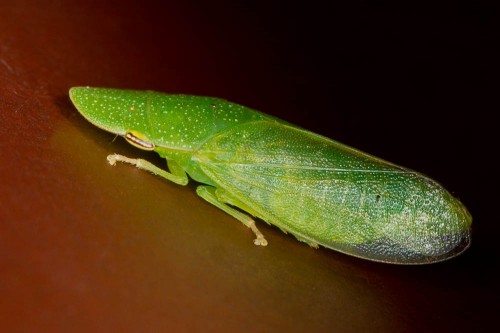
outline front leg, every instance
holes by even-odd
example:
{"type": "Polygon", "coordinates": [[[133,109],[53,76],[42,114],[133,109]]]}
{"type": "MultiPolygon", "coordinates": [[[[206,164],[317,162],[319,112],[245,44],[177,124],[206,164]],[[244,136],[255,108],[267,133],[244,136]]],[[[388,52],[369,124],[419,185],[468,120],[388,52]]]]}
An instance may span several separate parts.
{"type": "Polygon", "coordinates": [[[171,172],[169,172],[159,168],[151,163],[143,159],[133,159],[117,154],[107,155],[107,160],[112,166],[119,162],[131,164],[135,166],[140,169],[145,170],[180,185],[187,185],[188,179],[186,172],[173,161],[168,160],[168,165],[171,172]]]}

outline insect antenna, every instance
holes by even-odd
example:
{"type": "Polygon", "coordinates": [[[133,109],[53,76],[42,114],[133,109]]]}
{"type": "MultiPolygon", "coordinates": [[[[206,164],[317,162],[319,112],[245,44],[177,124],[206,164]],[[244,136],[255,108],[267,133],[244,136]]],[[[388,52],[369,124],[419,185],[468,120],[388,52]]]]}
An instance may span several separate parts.
{"type": "Polygon", "coordinates": [[[120,134],[116,134],[112,141],[111,140],[110,145],[114,143],[114,142],[117,138],[119,135],[120,134]]]}

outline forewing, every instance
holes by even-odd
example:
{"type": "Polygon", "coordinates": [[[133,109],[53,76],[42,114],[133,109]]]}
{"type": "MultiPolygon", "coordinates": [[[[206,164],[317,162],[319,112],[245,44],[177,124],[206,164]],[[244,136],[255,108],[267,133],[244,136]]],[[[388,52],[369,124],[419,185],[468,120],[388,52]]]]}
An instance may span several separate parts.
{"type": "MultiPolygon", "coordinates": [[[[387,222],[387,204],[391,205],[391,211],[402,209],[409,203],[404,199],[405,185],[412,189],[411,179],[420,176],[412,171],[397,166],[310,132],[290,126],[268,121],[261,121],[233,128],[212,138],[197,153],[202,170],[222,188],[253,209],[260,218],[293,234],[302,241],[318,244],[357,256],[375,260],[392,261],[404,251],[398,244],[390,244],[384,234],[387,222]]],[[[407,251],[409,256],[414,255],[407,251]]]]}

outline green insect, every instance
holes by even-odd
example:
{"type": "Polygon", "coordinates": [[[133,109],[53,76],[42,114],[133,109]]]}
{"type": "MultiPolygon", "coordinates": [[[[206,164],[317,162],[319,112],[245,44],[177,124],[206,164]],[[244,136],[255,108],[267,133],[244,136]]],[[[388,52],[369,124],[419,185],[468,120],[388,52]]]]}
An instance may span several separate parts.
{"type": "Polygon", "coordinates": [[[436,182],[419,173],[393,164],[255,110],[217,98],[165,94],[156,92],[83,87],[73,87],[69,92],[71,100],[82,115],[89,121],[100,128],[123,137],[137,148],[156,152],[163,158],[167,158],[168,172],[142,159],[132,159],[116,154],[108,156],[108,163],[125,162],[181,185],[188,184],[188,175],[200,184],[196,191],[199,196],[243,223],[256,234],[254,244],[264,246],[268,243],[250,215],[261,219],[276,226],[315,248],[319,245],[351,255],[375,261],[402,264],[422,264],[445,260],[463,252],[470,244],[471,216],[463,204],[436,182]]]}

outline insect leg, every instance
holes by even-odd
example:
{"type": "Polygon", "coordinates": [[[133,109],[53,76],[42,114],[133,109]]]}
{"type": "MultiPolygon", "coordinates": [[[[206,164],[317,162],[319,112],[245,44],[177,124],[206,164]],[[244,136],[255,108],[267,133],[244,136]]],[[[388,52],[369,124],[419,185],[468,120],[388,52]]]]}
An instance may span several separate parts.
{"type": "Polygon", "coordinates": [[[216,193],[216,188],[209,186],[201,185],[198,186],[196,191],[198,195],[207,201],[240,221],[248,227],[255,233],[256,237],[253,244],[257,245],[266,246],[267,242],[263,235],[258,229],[255,224],[255,221],[249,216],[229,206],[222,201],[220,199],[216,193]]]}
{"type": "Polygon", "coordinates": [[[168,162],[168,165],[171,172],[166,171],[157,167],[151,163],[143,159],[133,159],[117,154],[107,155],[107,160],[112,166],[119,162],[131,164],[135,166],[140,169],[145,170],[180,185],[186,185],[188,182],[188,178],[184,170],[178,166],[175,162],[168,162]]]}

